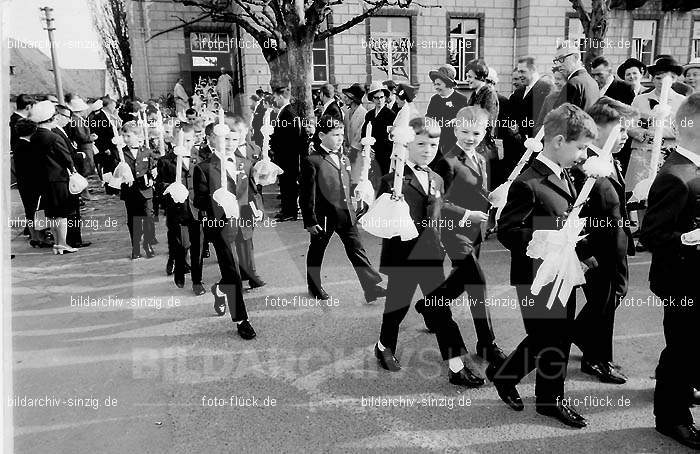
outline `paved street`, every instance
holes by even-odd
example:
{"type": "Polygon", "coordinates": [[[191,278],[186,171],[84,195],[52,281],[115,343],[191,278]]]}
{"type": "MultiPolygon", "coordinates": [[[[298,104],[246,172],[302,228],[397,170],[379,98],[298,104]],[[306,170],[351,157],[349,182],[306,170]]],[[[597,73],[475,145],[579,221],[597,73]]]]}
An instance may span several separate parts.
{"type": "MultiPolygon", "coordinates": [[[[405,369],[396,375],[379,369],[371,352],[379,331],[383,301],[364,305],[361,288],[337,238],[330,244],[323,272],[326,289],[333,295],[328,305],[306,300],[304,269],[307,236],[300,221],[257,228],[255,240],[257,267],[268,286],[246,292],[246,303],[258,337],[252,341],[241,341],[229,316],[216,317],[211,294],[195,298],[188,279],[185,289],[177,289],[164,270],[167,256],[165,219],[157,223],[157,257],[132,263],[122,201],[99,192],[84,212],[84,239],[94,244],[76,254],[55,256],[47,249],[31,249],[18,228],[13,229],[12,294],[14,391],[5,404],[14,405],[16,453],[185,453],[264,452],[575,452],[684,452],[679,445],[654,432],[652,411],[653,373],[663,343],[660,308],[650,304],[647,276],[651,256],[647,252],[631,259],[631,290],[617,317],[615,358],[631,379],[625,386],[604,385],[579,371],[580,351],[573,347],[566,392],[589,422],[587,429],[574,430],[534,413],[534,375],[518,386],[527,408],[516,414],[501,402],[490,382],[478,390],[464,390],[449,384],[434,338],[423,330],[423,322],[412,309],[402,327],[397,355],[405,369]],[[373,398],[395,398],[395,406],[378,406],[373,398]],[[84,307],[91,297],[107,307],[84,307]]],[[[493,303],[492,314],[499,345],[508,352],[521,340],[524,332],[513,289],[508,284],[509,254],[495,239],[487,241],[482,258],[493,303]]],[[[473,351],[476,340],[468,307],[454,308],[468,348],[473,351]]],[[[208,287],[217,279],[218,269],[212,247],[212,257],[205,261],[204,280],[208,287]]],[[[364,243],[374,264],[378,264],[380,240],[363,233],[364,243]]],[[[471,355],[468,359],[482,374],[486,364],[471,355]]],[[[13,215],[21,213],[18,194],[13,190],[13,215]]],[[[265,195],[269,206],[275,203],[274,195],[265,195]]]]}

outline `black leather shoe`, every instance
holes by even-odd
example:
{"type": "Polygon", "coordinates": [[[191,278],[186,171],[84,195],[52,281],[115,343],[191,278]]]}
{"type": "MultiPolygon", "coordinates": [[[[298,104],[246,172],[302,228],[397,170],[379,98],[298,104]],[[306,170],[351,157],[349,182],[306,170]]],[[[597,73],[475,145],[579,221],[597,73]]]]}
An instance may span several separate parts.
{"type": "Polygon", "coordinates": [[[141,254],[137,252],[132,252],[131,259],[132,260],[137,260],[142,258],[141,254]]]}
{"type": "Polygon", "coordinates": [[[544,403],[537,404],[536,409],[537,413],[539,414],[557,419],[568,426],[576,428],[582,428],[587,426],[587,421],[570,406],[560,398],[558,401],[550,404],[542,404],[544,403]]]}
{"type": "Polygon", "coordinates": [[[375,344],[374,351],[375,356],[378,360],[380,366],[384,369],[389,371],[396,372],[401,370],[400,364],[398,360],[388,348],[383,351],[379,350],[378,346],[379,345],[375,344]]]}
{"type": "Polygon", "coordinates": [[[248,320],[246,320],[237,324],[237,330],[240,337],[245,340],[250,340],[256,337],[256,333],[251,325],[248,320]]]}
{"type": "Polygon", "coordinates": [[[515,411],[522,411],[524,408],[524,404],[519,394],[515,385],[495,380],[496,366],[490,364],[485,371],[487,378],[493,383],[498,395],[505,404],[515,411]]]}
{"type": "Polygon", "coordinates": [[[698,450],[700,450],[700,432],[691,424],[669,425],[662,425],[657,423],[655,428],[660,433],[667,436],[688,447],[698,450]]]}
{"type": "Polygon", "coordinates": [[[151,258],[155,256],[155,252],[153,248],[150,244],[146,243],[144,243],[143,246],[144,251],[146,252],[146,256],[147,258],[151,258]]]}
{"type": "Polygon", "coordinates": [[[506,356],[502,350],[494,343],[490,346],[486,346],[476,345],[476,354],[487,361],[491,364],[498,365],[502,364],[505,360],[506,356]]]}
{"type": "Polygon", "coordinates": [[[251,289],[259,288],[266,285],[266,282],[263,281],[259,278],[255,279],[251,279],[249,280],[249,284],[251,289]]]}
{"type": "Polygon", "coordinates": [[[320,286],[316,288],[309,286],[308,289],[309,292],[312,296],[321,300],[328,300],[330,297],[326,291],[320,286]]]}
{"type": "Polygon", "coordinates": [[[452,384],[472,388],[480,387],[485,383],[484,379],[476,375],[466,366],[456,373],[449,369],[449,382],[452,384]]]}
{"type": "Polygon", "coordinates": [[[184,288],[185,282],[184,276],[180,277],[175,277],[174,279],[175,285],[179,288],[184,288]]]}
{"type": "Polygon", "coordinates": [[[196,296],[200,296],[206,294],[206,291],[204,287],[201,283],[196,283],[192,285],[192,288],[193,292],[196,296]]]}
{"type": "Polygon", "coordinates": [[[375,301],[381,297],[386,296],[386,290],[378,285],[377,285],[372,288],[364,293],[364,296],[367,303],[371,303],[375,301]]]}
{"type": "Polygon", "coordinates": [[[291,215],[281,214],[281,213],[274,217],[275,221],[280,222],[295,221],[299,218],[295,215],[291,215]]]}
{"type": "Polygon", "coordinates": [[[92,242],[84,241],[80,241],[82,242],[73,243],[68,245],[75,248],[84,248],[89,246],[93,243],[92,242]]]}
{"type": "Polygon", "coordinates": [[[210,256],[210,250],[207,248],[202,251],[202,257],[205,258],[209,258],[210,256]]]}
{"type": "Polygon", "coordinates": [[[691,391],[690,405],[692,406],[695,405],[699,405],[700,407],[700,390],[693,388],[691,391]]]}
{"type": "Polygon", "coordinates": [[[623,384],[627,382],[627,377],[609,363],[597,362],[592,362],[583,358],[581,362],[581,371],[584,373],[595,376],[602,382],[616,384],[623,384]]]}
{"type": "Polygon", "coordinates": [[[423,316],[424,321],[426,328],[426,330],[430,333],[435,333],[435,329],[429,321],[429,319],[425,314],[425,299],[421,299],[416,302],[415,306],[414,306],[416,311],[423,316]]]}
{"type": "Polygon", "coordinates": [[[175,266],[175,262],[173,258],[168,258],[166,265],[166,275],[169,276],[173,274],[174,272],[175,266]]]}
{"type": "Polygon", "coordinates": [[[214,309],[218,316],[223,316],[226,312],[226,300],[225,296],[220,296],[222,297],[217,296],[216,292],[217,284],[215,284],[211,287],[211,291],[214,296],[214,309]]]}

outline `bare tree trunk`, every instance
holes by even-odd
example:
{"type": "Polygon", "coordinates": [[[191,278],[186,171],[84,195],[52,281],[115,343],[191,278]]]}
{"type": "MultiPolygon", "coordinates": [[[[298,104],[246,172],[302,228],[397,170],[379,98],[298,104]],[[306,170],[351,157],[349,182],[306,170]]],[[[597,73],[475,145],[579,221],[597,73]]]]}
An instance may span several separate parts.
{"type": "Polygon", "coordinates": [[[298,42],[289,42],[287,51],[289,67],[289,80],[291,88],[291,95],[297,101],[298,113],[306,125],[312,125],[314,120],[312,92],[311,88],[313,80],[312,58],[313,38],[312,34],[306,34],[301,37],[298,42]]]}
{"type": "Polygon", "coordinates": [[[590,65],[593,60],[604,53],[605,45],[605,39],[607,32],[607,19],[610,12],[608,4],[608,0],[593,0],[590,18],[589,27],[586,33],[589,48],[586,53],[585,66],[590,69],[590,65]]]}

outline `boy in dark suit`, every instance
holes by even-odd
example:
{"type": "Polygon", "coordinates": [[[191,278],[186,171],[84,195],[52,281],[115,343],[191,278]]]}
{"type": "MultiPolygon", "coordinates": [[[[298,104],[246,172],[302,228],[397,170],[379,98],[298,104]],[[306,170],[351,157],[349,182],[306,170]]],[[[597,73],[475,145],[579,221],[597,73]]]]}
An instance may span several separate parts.
{"type": "Polygon", "coordinates": [[[126,145],[123,149],[124,161],[129,167],[134,178],[134,182],[129,185],[122,183],[121,188],[121,199],[125,204],[127,215],[127,222],[132,244],[132,260],[141,259],[140,243],[143,236],[143,248],[148,259],[156,255],[151,243],[147,239],[155,237],[155,230],[152,201],[154,177],[156,166],[156,162],[152,151],[143,145],[145,140],[142,136],[142,128],[135,122],[127,122],[122,127],[123,138],[126,145]]]}
{"type": "MultiPolygon", "coordinates": [[[[383,240],[380,271],[388,275],[387,295],[379,340],[375,346],[374,352],[381,366],[386,370],[397,371],[401,369],[395,354],[400,324],[407,313],[415,290],[419,285],[424,295],[438,286],[444,280],[443,263],[445,253],[440,241],[440,212],[444,190],[442,178],[428,167],[438,151],[441,130],[435,122],[419,117],[410,121],[409,126],[413,128],[416,135],[415,140],[408,144],[408,157],[405,163],[402,193],[419,234],[418,238],[402,242],[399,236],[383,240]]],[[[483,385],[484,381],[465,366],[460,356],[467,353],[459,328],[453,319],[449,304],[427,304],[424,313],[425,318],[435,329],[437,340],[443,360],[449,361],[449,382],[460,386],[475,387],[483,385]]],[[[382,178],[379,193],[391,193],[394,182],[394,171],[382,178]]]]}
{"type": "MultiPolygon", "coordinates": [[[[489,207],[485,158],[475,151],[486,134],[486,126],[488,122],[488,113],[479,107],[471,106],[460,109],[454,121],[454,134],[457,138],[457,143],[445,155],[439,155],[432,167],[443,179],[445,186],[445,196],[442,211],[442,217],[452,222],[454,227],[443,232],[442,239],[453,267],[451,273],[443,283],[416,304],[416,311],[423,313],[426,301],[450,301],[460,297],[466,290],[477,337],[477,354],[491,363],[499,363],[506,357],[496,344],[491,320],[488,308],[485,303],[486,295],[486,286],[485,277],[478,260],[482,238],[481,223],[487,220],[489,207]]],[[[432,331],[432,327],[428,322],[427,328],[432,331]]]]}
{"type": "Polygon", "coordinates": [[[203,225],[204,234],[214,246],[221,275],[220,282],[211,288],[214,299],[214,307],[217,314],[224,315],[227,305],[232,319],[237,325],[237,333],[245,340],[254,339],[256,333],[248,320],[248,315],[243,296],[242,284],[235,244],[235,219],[228,218],[224,210],[213,197],[215,192],[222,187],[222,172],[226,172],[227,191],[236,195],[235,175],[237,170],[234,160],[235,144],[234,134],[229,133],[225,140],[225,146],[223,150],[218,140],[214,140],[214,124],[208,124],[206,129],[212,154],[209,158],[199,163],[194,169],[193,185],[194,189],[194,206],[204,212],[203,225]]]}
{"type": "Polygon", "coordinates": [[[648,209],[642,224],[640,240],[653,253],[649,275],[651,291],[663,301],[664,318],[663,323],[666,346],[662,352],[656,370],[656,385],[654,395],[654,412],[656,419],[656,430],[691,448],[700,449],[700,432],[693,424],[693,418],[689,408],[692,404],[699,404],[697,394],[693,396],[693,388],[700,388],[700,364],[697,359],[700,342],[700,281],[697,276],[700,265],[699,239],[700,235],[700,119],[700,94],[696,93],[687,98],[676,112],[675,123],[678,127],[678,146],[668,157],[653,183],[648,198],[648,209]]]}
{"type": "Polygon", "coordinates": [[[586,426],[586,421],[564,399],[564,384],[570,348],[576,299],[573,291],[565,307],[556,300],[550,310],[546,305],[554,284],[545,285],[537,295],[532,294],[531,285],[541,262],[527,256],[526,249],[536,230],[560,230],[576,198],[577,193],[566,169],[585,157],[587,147],[596,136],[597,128],[593,120],[582,109],[566,103],[545,116],[544,128],[545,134],[543,151],[535,158],[530,166],[513,181],[499,222],[498,239],[511,253],[511,284],[515,286],[521,309],[526,336],[500,367],[489,365],[485,374],[494,384],[500,398],[514,410],[519,411],[524,408],[515,385],[533,370],[537,370],[535,392],[537,413],[558,419],[568,426],[579,428],[586,426]]]}
{"type": "Polygon", "coordinates": [[[318,143],[311,154],[302,160],[300,201],[305,228],[310,234],[310,243],[306,260],[308,290],[314,297],[325,300],[330,297],[321,285],[321,267],[326,247],[334,232],[339,235],[345,247],[346,254],[353,265],[364,292],[365,299],[369,303],[384,295],[386,291],[378,285],[382,279],[378,272],[372,267],[361,242],[359,233],[356,227],[357,220],[350,193],[350,161],[342,153],[341,147],[344,139],[344,124],[336,119],[327,116],[321,118],[317,127],[318,143]]]}
{"type": "MultiPolygon", "coordinates": [[[[586,271],[586,282],[583,286],[586,302],[576,319],[575,325],[574,342],[582,351],[581,370],[585,373],[595,376],[604,383],[624,384],[627,378],[613,364],[613,335],[615,311],[627,293],[628,275],[627,255],[634,255],[634,244],[631,234],[625,196],[625,183],[618,162],[610,155],[616,172],[612,175],[597,179],[580,216],[587,219],[586,240],[579,248],[583,256],[592,256],[598,265],[586,271]]],[[[598,136],[591,146],[588,156],[598,156],[614,127],[620,127],[619,143],[613,145],[612,154],[618,153],[627,141],[627,129],[636,119],[635,109],[609,97],[602,97],[588,111],[598,127],[598,136]]],[[[571,173],[578,192],[583,186],[587,177],[580,166],[574,166],[571,173]]]]}
{"type": "Polygon", "coordinates": [[[238,135],[238,140],[235,146],[235,157],[239,172],[236,177],[237,198],[240,211],[240,218],[236,219],[235,226],[236,233],[235,240],[241,276],[242,280],[248,280],[251,288],[263,287],[265,283],[258,274],[255,265],[253,236],[255,224],[262,220],[263,214],[262,199],[257,185],[252,177],[252,167],[262,158],[260,148],[252,142],[247,142],[248,126],[242,117],[228,112],[225,121],[233,133],[238,135]],[[256,211],[251,207],[251,203],[255,206],[256,211]]]}

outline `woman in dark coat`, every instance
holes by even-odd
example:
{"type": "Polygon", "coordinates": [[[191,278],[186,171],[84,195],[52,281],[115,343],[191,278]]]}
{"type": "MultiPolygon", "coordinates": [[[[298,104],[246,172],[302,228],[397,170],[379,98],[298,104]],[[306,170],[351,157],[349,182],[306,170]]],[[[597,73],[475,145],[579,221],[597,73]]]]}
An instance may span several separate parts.
{"type": "Polygon", "coordinates": [[[477,151],[483,155],[489,163],[498,158],[498,152],[493,135],[494,127],[497,123],[499,111],[499,103],[498,96],[493,86],[487,83],[487,78],[489,73],[489,69],[482,61],[474,60],[468,64],[466,80],[469,87],[474,90],[469,102],[469,106],[478,106],[487,111],[489,114],[488,126],[486,130],[486,134],[477,151]]]}
{"type": "Polygon", "coordinates": [[[42,158],[40,151],[33,147],[30,141],[37,128],[36,124],[30,120],[22,118],[15,123],[15,130],[17,137],[13,155],[14,159],[18,190],[25,210],[25,217],[30,235],[30,244],[34,247],[50,247],[54,244],[47,239],[40,225],[38,231],[33,224],[34,216],[38,206],[42,189],[45,184],[41,171],[37,168],[37,164],[42,158]]]}
{"type": "Polygon", "coordinates": [[[50,221],[50,225],[55,241],[53,248],[55,254],[77,252],[76,248],[68,246],[66,242],[67,230],[67,217],[73,213],[72,195],[68,189],[69,171],[74,172],[74,163],[63,139],[50,130],[56,126],[54,118],[57,113],[54,104],[49,101],[43,101],[34,105],[29,118],[38,124],[37,130],[32,137],[30,142],[36,153],[41,156],[39,167],[44,184],[42,190],[42,198],[41,205],[50,221]]]}

